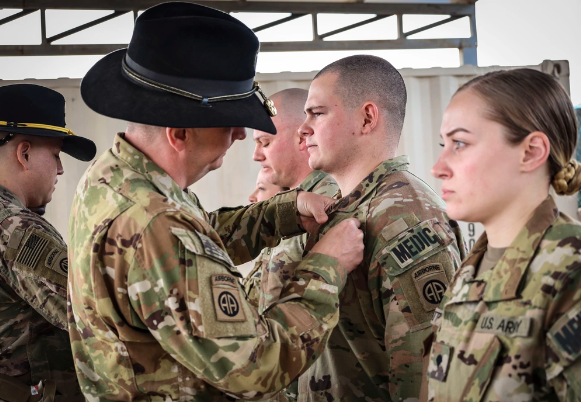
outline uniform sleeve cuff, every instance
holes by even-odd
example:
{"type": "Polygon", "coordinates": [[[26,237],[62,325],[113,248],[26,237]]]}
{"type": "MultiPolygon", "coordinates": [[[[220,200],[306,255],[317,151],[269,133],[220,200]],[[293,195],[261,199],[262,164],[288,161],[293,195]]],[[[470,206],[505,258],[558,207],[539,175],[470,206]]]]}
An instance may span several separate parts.
{"type": "Polygon", "coordinates": [[[328,284],[337,287],[339,292],[344,288],[347,278],[347,270],[336,259],[324,254],[316,253],[309,253],[302,261],[300,266],[302,270],[308,270],[320,276],[328,284]]]}
{"type": "Polygon", "coordinates": [[[273,199],[276,206],[276,226],[282,238],[283,237],[290,237],[304,233],[301,223],[300,216],[297,209],[297,200],[298,190],[295,189],[277,194],[273,199]]]}

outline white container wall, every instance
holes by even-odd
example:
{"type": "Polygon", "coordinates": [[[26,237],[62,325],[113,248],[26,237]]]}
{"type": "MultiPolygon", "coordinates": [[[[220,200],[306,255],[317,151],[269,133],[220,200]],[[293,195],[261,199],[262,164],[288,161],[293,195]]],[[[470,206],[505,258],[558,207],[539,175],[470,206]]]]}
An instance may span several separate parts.
{"type": "MultiPolygon", "coordinates": [[[[472,78],[490,71],[517,67],[484,67],[464,66],[457,68],[400,69],[406,84],[408,93],[407,113],[398,153],[410,155],[411,171],[425,181],[439,193],[441,184],[430,175],[430,170],[436,161],[440,152],[439,129],[443,112],[454,92],[463,84],[472,78]]],[[[248,130],[247,140],[236,142],[228,152],[221,169],[212,172],[192,186],[205,208],[210,211],[220,207],[247,204],[248,195],[253,191],[260,165],[252,160],[253,149],[252,130],[248,130]]],[[[50,87],[62,93],[67,103],[67,126],[78,134],[92,139],[97,145],[98,155],[110,148],[115,134],[124,130],[125,122],[108,118],[94,113],[82,101],[79,89],[80,79],[62,79],[48,80],[0,81],[0,86],[18,83],[30,83],[50,87]]],[[[52,202],[48,205],[46,217],[67,239],[69,214],[75,187],[88,165],[63,154],[64,176],[60,177],[52,202]]],[[[316,72],[302,73],[285,73],[258,74],[257,78],[264,90],[269,95],[286,88],[296,87],[307,89],[316,72]]],[[[539,65],[529,67],[551,73],[559,77],[565,88],[569,91],[569,67],[566,61],[546,61],[539,65]]],[[[573,217],[577,218],[577,203],[576,196],[557,198],[560,209],[573,217]]],[[[482,231],[482,226],[462,223],[463,229],[470,247],[482,231]]]]}

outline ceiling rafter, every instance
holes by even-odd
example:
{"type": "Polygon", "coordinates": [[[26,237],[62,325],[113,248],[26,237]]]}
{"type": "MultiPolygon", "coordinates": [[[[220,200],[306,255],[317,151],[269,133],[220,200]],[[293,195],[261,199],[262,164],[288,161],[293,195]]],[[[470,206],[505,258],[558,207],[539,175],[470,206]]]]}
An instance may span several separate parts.
{"type": "MultiPolygon", "coordinates": [[[[349,3],[330,2],[252,1],[196,1],[197,3],[230,12],[275,13],[287,13],[291,15],[254,28],[254,32],[260,32],[310,14],[312,18],[313,41],[261,42],[261,51],[271,52],[284,51],[349,50],[417,49],[459,48],[462,64],[477,64],[476,48],[477,42],[474,0],[466,0],[460,4],[455,2],[447,4],[425,2],[416,4],[404,3],[365,3],[361,2],[349,3]],[[335,41],[327,39],[334,35],[396,15],[398,39],[388,40],[359,40],[335,41]],[[409,36],[449,23],[468,16],[470,22],[471,36],[467,38],[423,39],[408,39],[409,36]],[[376,16],[320,34],[318,30],[318,14],[374,14],[376,16]],[[405,32],[403,30],[403,18],[405,14],[426,14],[447,15],[448,18],[405,32]]],[[[41,16],[41,45],[0,45],[0,56],[32,56],[105,54],[128,45],[126,44],[103,44],[61,45],[52,43],[61,39],[130,12],[136,17],[138,11],[157,4],[160,0],[1,0],[0,5],[5,8],[18,8],[22,11],[0,20],[0,26],[40,10],[41,16]],[[112,10],[111,14],[47,38],[46,33],[46,9],[55,10],[112,10]]]]}

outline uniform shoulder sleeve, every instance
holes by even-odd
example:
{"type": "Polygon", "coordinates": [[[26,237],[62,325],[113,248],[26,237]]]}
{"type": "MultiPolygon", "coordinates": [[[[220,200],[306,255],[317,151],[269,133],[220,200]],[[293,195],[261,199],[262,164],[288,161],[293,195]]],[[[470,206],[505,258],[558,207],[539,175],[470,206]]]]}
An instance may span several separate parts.
{"type": "Polygon", "coordinates": [[[268,200],[237,208],[224,208],[210,213],[210,223],[219,235],[228,253],[237,265],[249,261],[257,256],[264,247],[274,247],[284,237],[293,236],[303,232],[296,207],[297,191],[292,190],[280,193],[268,200]]]}
{"type": "Polygon", "coordinates": [[[544,239],[557,246],[546,251],[542,250],[538,254],[546,254],[551,257],[543,264],[553,264],[559,260],[559,265],[549,271],[551,280],[544,281],[541,291],[552,295],[552,301],[548,309],[549,315],[547,320],[545,368],[548,381],[554,388],[561,401],[581,401],[581,241],[581,228],[577,225],[571,225],[565,224],[548,231],[544,239]]]}
{"type": "Polygon", "coordinates": [[[66,294],[68,266],[67,248],[62,239],[55,229],[43,219],[31,213],[22,210],[20,214],[9,216],[1,222],[3,263],[0,270],[3,278],[7,285],[11,288],[25,301],[54,325],[60,328],[67,328],[66,311],[66,294]]]}
{"type": "Polygon", "coordinates": [[[331,330],[338,322],[338,295],[345,282],[345,271],[330,257],[314,254],[306,258],[298,269],[297,278],[283,292],[286,302],[273,306],[263,317],[245,300],[239,280],[240,275],[222,248],[212,238],[212,233],[201,233],[196,226],[184,221],[180,216],[168,214],[154,219],[146,229],[127,276],[127,288],[132,308],[162,347],[193,373],[214,386],[239,397],[251,394],[257,396],[276,391],[287,385],[283,378],[293,379],[307,368],[314,356],[322,352],[331,330]]]}

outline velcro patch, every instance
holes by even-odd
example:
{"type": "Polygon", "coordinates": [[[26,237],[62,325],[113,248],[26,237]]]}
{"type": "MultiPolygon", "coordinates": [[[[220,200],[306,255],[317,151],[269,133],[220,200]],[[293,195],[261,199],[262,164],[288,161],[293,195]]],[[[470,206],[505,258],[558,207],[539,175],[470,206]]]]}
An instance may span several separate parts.
{"type": "Polygon", "coordinates": [[[548,335],[553,342],[558,348],[560,353],[570,362],[572,362],[581,357],[581,338],[579,334],[581,333],[581,302],[578,302],[576,306],[563,315],[550,329],[548,335]]]}
{"type": "Polygon", "coordinates": [[[15,229],[11,235],[7,244],[7,248],[18,249],[19,247],[21,242],[23,237],[24,237],[25,231],[21,229],[17,228],[18,229],[15,229]]]}
{"type": "Polygon", "coordinates": [[[196,231],[196,232],[200,239],[202,243],[205,253],[210,256],[219,259],[229,264],[227,265],[233,266],[233,263],[227,253],[219,247],[208,237],[201,233],[196,231]]]}
{"type": "Polygon", "coordinates": [[[421,224],[416,226],[401,234],[396,242],[390,247],[390,254],[399,266],[403,268],[420,259],[444,243],[443,241],[427,221],[421,224]]]}
{"type": "Polygon", "coordinates": [[[246,321],[241,299],[237,284],[238,284],[237,278],[235,276],[227,274],[215,274],[211,276],[213,298],[217,321],[236,322],[242,322],[246,321]]]}
{"type": "Polygon", "coordinates": [[[41,229],[37,228],[30,228],[26,232],[24,237],[17,251],[16,257],[14,261],[15,267],[23,272],[47,279],[60,285],[66,287],[68,268],[67,248],[58,241],[41,229]]]}
{"type": "Polygon", "coordinates": [[[412,273],[412,278],[423,306],[426,311],[430,311],[435,310],[442,300],[449,283],[441,263],[431,263],[422,266],[416,269],[412,273]]]}
{"type": "Polygon", "coordinates": [[[481,315],[476,325],[475,332],[488,333],[510,337],[528,337],[531,330],[532,322],[531,317],[512,317],[489,313],[490,314],[481,315]]]}
{"type": "Polygon", "coordinates": [[[15,261],[27,267],[34,269],[37,265],[42,253],[49,244],[49,240],[37,234],[38,233],[31,232],[27,239],[25,243],[20,249],[15,261]]]}

